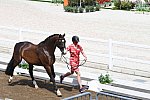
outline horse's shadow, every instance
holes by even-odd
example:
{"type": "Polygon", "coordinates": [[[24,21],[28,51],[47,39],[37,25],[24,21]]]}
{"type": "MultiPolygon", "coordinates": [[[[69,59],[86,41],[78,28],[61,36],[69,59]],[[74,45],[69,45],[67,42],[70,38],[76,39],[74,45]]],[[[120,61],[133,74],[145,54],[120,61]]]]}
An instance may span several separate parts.
{"type": "MultiPolygon", "coordinates": [[[[9,82],[9,86],[13,86],[17,85],[28,86],[34,88],[35,88],[32,82],[32,80],[24,79],[20,79],[22,80],[16,80],[10,83],[9,82]]],[[[54,93],[54,87],[52,83],[51,82],[47,82],[46,80],[46,82],[42,80],[36,80],[37,83],[39,87],[39,90],[41,88],[48,89],[46,90],[50,91],[54,93]]],[[[56,83],[59,89],[63,89],[68,91],[72,91],[74,87],[72,86],[62,84],[56,83]]]]}

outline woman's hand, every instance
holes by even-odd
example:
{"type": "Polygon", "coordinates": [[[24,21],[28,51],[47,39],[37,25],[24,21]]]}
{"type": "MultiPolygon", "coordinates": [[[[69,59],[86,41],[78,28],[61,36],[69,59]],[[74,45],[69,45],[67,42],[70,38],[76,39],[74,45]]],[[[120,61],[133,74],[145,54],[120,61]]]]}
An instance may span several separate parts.
{"type": "Polygon", "coordinates": [[[84,60],[87,61],[87,57],[85,57],[84,60]]]}

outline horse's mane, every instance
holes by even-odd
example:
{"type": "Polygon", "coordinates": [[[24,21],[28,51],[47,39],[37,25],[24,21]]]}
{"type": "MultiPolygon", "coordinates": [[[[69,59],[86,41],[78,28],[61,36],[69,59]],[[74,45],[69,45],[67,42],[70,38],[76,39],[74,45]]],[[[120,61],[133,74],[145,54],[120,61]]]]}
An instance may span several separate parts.
{"type": "Polygon", "coordinates": [[[55,36],[60,34],[54,34],[52,35],[51,35],[45,39],[45,40],[40,42],[39,44],[45,44],[47,42],[45,41],[51,40],[49,39],[55,36]]]}

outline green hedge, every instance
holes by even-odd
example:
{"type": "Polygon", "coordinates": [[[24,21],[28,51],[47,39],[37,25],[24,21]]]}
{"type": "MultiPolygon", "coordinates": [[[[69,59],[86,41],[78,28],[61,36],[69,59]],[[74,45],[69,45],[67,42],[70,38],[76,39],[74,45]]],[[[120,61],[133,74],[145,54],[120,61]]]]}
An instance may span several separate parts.
{"type": "Polygon", "coordinates": [[[150,5],[146,4],[137,4],[135,8],[138,12],[139,11],[150,12],[150,5]]]}
{"type": "Polygon", "coordinates": [[[69,12],[78,13],[91,12],[99,11],[100,10],[100,6],[95,6],[97,7],[93,6],[87,6],[83,8],[84,7],[77,7],[65,6],[64,8],[65,12],[69,12]]]}
{"type": "Polygon", "coordinates": [[[134,3],[130,1],[126,1],[114,0],[114,5],[115,7],[113,9],[128,10],[133,9],[135,7],[135,3],[134,3]]]}

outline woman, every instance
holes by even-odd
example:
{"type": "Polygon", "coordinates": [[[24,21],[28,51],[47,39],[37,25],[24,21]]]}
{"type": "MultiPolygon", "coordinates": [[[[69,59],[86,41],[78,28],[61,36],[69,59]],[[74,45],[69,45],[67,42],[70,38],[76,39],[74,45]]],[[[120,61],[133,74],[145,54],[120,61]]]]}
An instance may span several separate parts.
{"type": "Polygon", "coordinates": [[[85,89],[82,87],[80,73],[79,69],[78,65],[79,67],[80,52],[81,52],[85,59],[86,61],[87,59],[87,58],[83,50],[82,46],[78,44],[79,40],[79,37],[77,36],[73,36],[72,39],[73,44],[69,45],[66,50],[70,52],[70,60],[71,72],[67,72],[66,74],[60,76],[60,83],[62,83],[63,79],[68,76],[73,74],[75,72],[77,75],[77,80],[80,87],[79,92],[81,92],[82,93],[85,89]]]}

